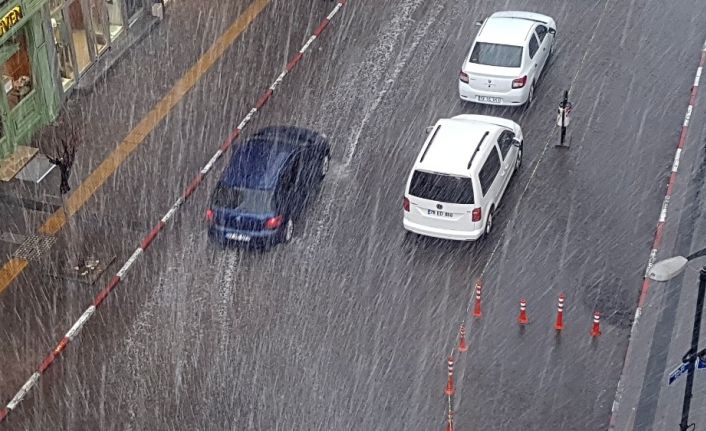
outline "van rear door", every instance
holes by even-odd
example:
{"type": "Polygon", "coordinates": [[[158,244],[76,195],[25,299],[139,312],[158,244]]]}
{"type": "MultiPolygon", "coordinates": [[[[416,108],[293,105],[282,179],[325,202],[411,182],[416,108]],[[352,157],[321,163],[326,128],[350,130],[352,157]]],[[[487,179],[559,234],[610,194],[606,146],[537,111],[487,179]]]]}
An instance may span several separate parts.
{"type": "Polygon", "coordinates": [[[472,222],[472,212],[475,206],[474,197],[473,183],[471,178],[416,170],[411,173],[407,190],[407,195],[410,202],[410,209],[407,217],[409,221],[434,228],[463,231],[468,231],[478,229],[481,223],[472,222]]]}

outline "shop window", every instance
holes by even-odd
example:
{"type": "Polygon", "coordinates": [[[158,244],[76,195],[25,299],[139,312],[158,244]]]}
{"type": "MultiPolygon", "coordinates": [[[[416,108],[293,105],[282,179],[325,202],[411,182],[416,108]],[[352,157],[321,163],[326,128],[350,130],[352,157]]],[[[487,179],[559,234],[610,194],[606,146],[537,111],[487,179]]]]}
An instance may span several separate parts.
{"type": "Polygon", "coordinates": [[[126,14],[131,23],[135,20],[143,9],[143,0],[125,0],[126,14]]]}
{"type": "Polygon", "coordinates": [[[17,104],[31,93],[32,87],[32,73],[26,31],[23,29],[19,31],[5,43],[5,47],[10,47],[14,52],[5,63],[3,69],[3,84],[10,109],[14,108],[17,104]]]}
{"type": "Polygon", "coordinates": [[[60,77],[62,82],[62,86],[65,91],[74,83],[76,75],[71,53],[71,39],[69,35],[69,30],[60,8],[51,15],[51,24],[56,50],[60,77]]]}
{"type": "Polygon", "coordinates": [[[120,6],[120,2],[116,0],[105,0],[108,16],[109,31],[111,40],[114,40],[118,34],[122,31],[124,25],[123,22],[122,12],[120,6]]]}

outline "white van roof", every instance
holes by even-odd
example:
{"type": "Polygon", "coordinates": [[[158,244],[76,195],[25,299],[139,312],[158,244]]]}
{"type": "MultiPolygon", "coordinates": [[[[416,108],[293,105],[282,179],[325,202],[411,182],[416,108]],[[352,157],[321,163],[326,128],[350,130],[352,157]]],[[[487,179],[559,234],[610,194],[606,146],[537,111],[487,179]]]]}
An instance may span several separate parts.
{"type": "MultiPolygon", "coordinates": [[[[494,142],[501,130],[513,128],[502,124],[495,124],[483,121],[486,118],[496,120],[492,117],[469,115],[462,115],[448,119],[441,119],[437,122],[425,144],[415,165],[415,169],[464,177],[470,177],[473,167],[484,154],[481,144],[494,142]]],[[[513,123],[499,118],[499,122],[513,123]]]]}

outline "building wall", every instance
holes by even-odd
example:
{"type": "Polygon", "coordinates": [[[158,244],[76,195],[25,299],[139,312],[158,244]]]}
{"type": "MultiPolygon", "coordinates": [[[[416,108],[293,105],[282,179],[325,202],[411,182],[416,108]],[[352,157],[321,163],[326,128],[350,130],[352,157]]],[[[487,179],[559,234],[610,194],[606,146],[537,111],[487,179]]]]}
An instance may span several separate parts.
{"type": "Polygon", "coordinates": [[[47,19],[47,12],[44,6],[48,0],[18,0],[7,2],[0,10],[0,17],[4,16],[9,10],[18,5],[22,8],[23,18],[0,38],[0,49],[16,34],[24,30],[26,37],[27,53],[15,55],[10,61],[7,70],[14,71],[18,75],[29,75],[32,79],[32,92],[23,98],[11,109],[8,103],[9,98],[4,93],[0,94],[0,110],[3,120],[4,135],[0,142],[0,159],[13,152],[16,146],[27,143],[38,128],[55,119],[58,111],[59,99],[51,65],[51,59],[47,44],[52,42],[47,40],[44,23],[47,19]]]}

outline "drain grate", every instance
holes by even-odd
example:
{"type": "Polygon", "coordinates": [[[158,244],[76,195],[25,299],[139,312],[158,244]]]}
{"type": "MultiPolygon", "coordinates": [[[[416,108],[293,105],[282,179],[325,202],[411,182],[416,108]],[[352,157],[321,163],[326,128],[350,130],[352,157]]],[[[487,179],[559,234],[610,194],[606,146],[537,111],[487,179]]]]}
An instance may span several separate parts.
{"type": "Polygon", "coordinates": [[[33,235],[26,238],[13,254],[14,257],[24,259],[28,261],[38,261],[43,255],[49,251],[56,241],[56,237],[40,235],[33,235]]]}

